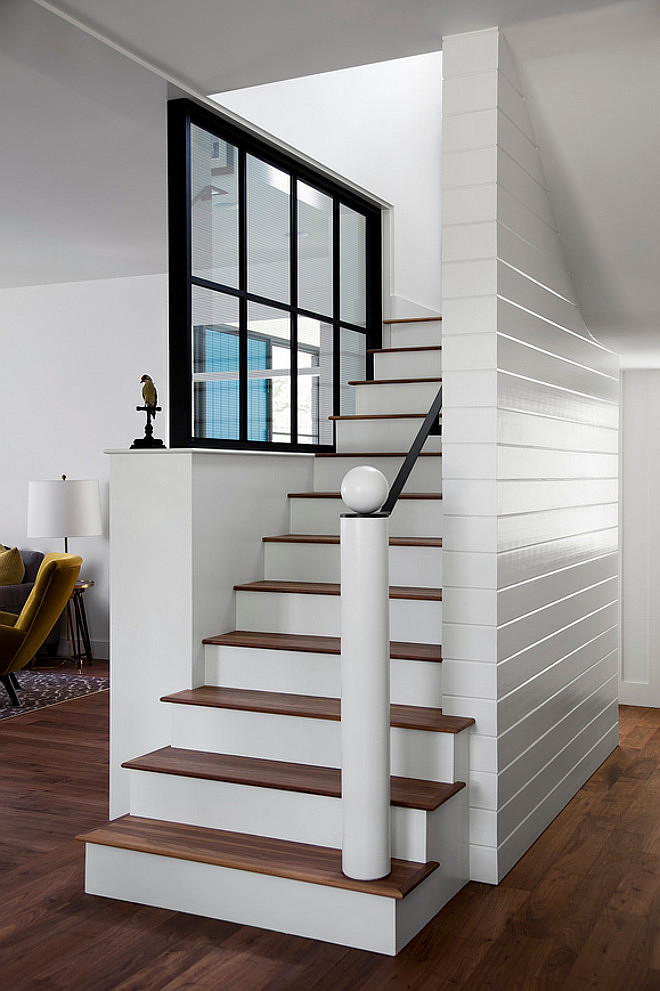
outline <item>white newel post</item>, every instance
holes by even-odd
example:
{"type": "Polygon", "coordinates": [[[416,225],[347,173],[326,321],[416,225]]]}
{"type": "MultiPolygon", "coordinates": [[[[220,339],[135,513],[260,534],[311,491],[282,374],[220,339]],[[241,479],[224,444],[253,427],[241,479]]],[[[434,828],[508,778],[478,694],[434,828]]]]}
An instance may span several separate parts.
{"type": "MultiPolygon", "coordinates": [[[[341,706],[343,838],[342,843],[342,867],[345,874],[353,879],[372,880],[388,875],[391,870],[390,803],[390,659],[389,586],[389,518],[381,515],[346,515],[341,518],[341,706]]],[[[365,466],[348,471],[342,484],[341,493],[345,504],[357,514],[374,514],[383,505],[388,493],[387,480],[377,469],[365,466]]]]}

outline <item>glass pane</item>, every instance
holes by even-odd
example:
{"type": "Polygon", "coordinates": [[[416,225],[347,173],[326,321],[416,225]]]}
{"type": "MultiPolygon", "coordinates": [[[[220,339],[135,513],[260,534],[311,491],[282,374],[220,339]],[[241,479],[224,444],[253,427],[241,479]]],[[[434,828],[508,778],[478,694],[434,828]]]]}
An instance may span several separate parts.
{"type": "Polygon", "coordinates": [[[239,310],[236,298],[193,286],[192,310],[193,386],[193,435],[200,438],[239,439],[240,413],[239,378],[239,310]]]}
{"type": "Polygon", "coordinates": [[[340,414],[346,415],[355,413],[355,388],[346,384],[350,381],[364,380],[366,365],[366,335],[346,328],[340,328],[340,414]]]}
{"type": "Polygon", "coordinates": [[[248,248],[248,291],[273,300],[290,303],[290,178],[288,174],[248,154],[247,159],[247,226],[248,248]]]}
{"type": "Polygon", "coordinates": [[[341,320],[360,326],[366,326],[366,217],[341,204],[340,209],[340,316],[341,320]]]}
{"type": "Polygon", "coordinates": [[[304,317],[298,319],[298,443],[333,444],[333,427],[329,417],[333,413],[332,402],[333,332],[332,324],[304,317]]]}
{"type": "Polygon", "coordinates": [[[278,309],[250,303],[248,310],[248,440],[274,442],[291,442],[291,331],[289,314],[278,309]]]}
{"type": "Polygon", "coordinates": [[[331,198],[299,180],[297,184],[298,210],[298,304],[301,308],[331,317],[333,313],[333,202],[331,198]]]}
{"type": "Polygon", "coordinates": [[[237,149],[223,140],[195,125],[191,125],[191,206],[192,228],[192,271],[195,276],[233,287],[238,287],[239,274],[238,265],[239,256],[238,167],[237,149]]]}

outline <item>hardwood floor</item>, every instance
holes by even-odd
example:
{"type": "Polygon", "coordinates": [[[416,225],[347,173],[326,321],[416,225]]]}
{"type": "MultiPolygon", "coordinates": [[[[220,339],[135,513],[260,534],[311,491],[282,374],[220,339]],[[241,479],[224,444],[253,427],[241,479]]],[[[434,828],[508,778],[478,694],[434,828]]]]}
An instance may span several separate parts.
{"type": "Polygon", "coordinates": [[[577,991],[586,987],[610,991],[657,991],[660,987],[660,710],[621,708],[621,747],[612,755],[497,888],[471,883],[394,959],[220,922],[83,895],[82,846],[72,838],[107,819],[107,693],[83,698],[0,723],[0,752],[4,758],[0,795],[0,987],[54,991],[248,991],[447,991],[468,988],[478,991],[577,991]]]}

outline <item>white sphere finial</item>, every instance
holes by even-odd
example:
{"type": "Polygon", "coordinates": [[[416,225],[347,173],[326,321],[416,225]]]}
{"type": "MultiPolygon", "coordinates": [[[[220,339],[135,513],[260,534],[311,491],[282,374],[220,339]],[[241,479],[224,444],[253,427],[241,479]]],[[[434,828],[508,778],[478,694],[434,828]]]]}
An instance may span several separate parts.
{"type": "Polygon", "coordinates": [[[366,465],[353,468],[345,475],[341,485],[341,497],[345,504],[354,512],[360,514],[369,514],[378,512],[386,500],[389,490],[388,481],[380,470],[366,465]]]}

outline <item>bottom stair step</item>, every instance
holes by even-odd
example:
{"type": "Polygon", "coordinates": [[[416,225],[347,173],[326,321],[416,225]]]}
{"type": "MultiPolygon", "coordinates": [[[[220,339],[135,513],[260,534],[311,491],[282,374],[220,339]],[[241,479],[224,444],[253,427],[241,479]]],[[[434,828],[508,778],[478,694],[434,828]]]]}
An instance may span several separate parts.
{"type": "Polygon", "coordinates": [[[441,867],[435,860],[425,863],[394,859],[389,877],[368,882],[349,879],[341,871],[341,851],[319,846],[128,815],[77,837],[86,844],[86,893],[291,934],[390,955],[398,953],[467,882],[467,819],[461,840],[450,841],[441,867]]]}
{"type": "Polygon", "coordinates": [[[83,842],[246,871],[397,899],[402,899],[439,866],[436,861],[423,864],[397,860],[392,860],[392,871],[387,877],[374,881],[354,880],[343,874],[341,867],[341,852],[335,849],[221,830],[217,830],[126,815],[78,837],[83,842]]]}

